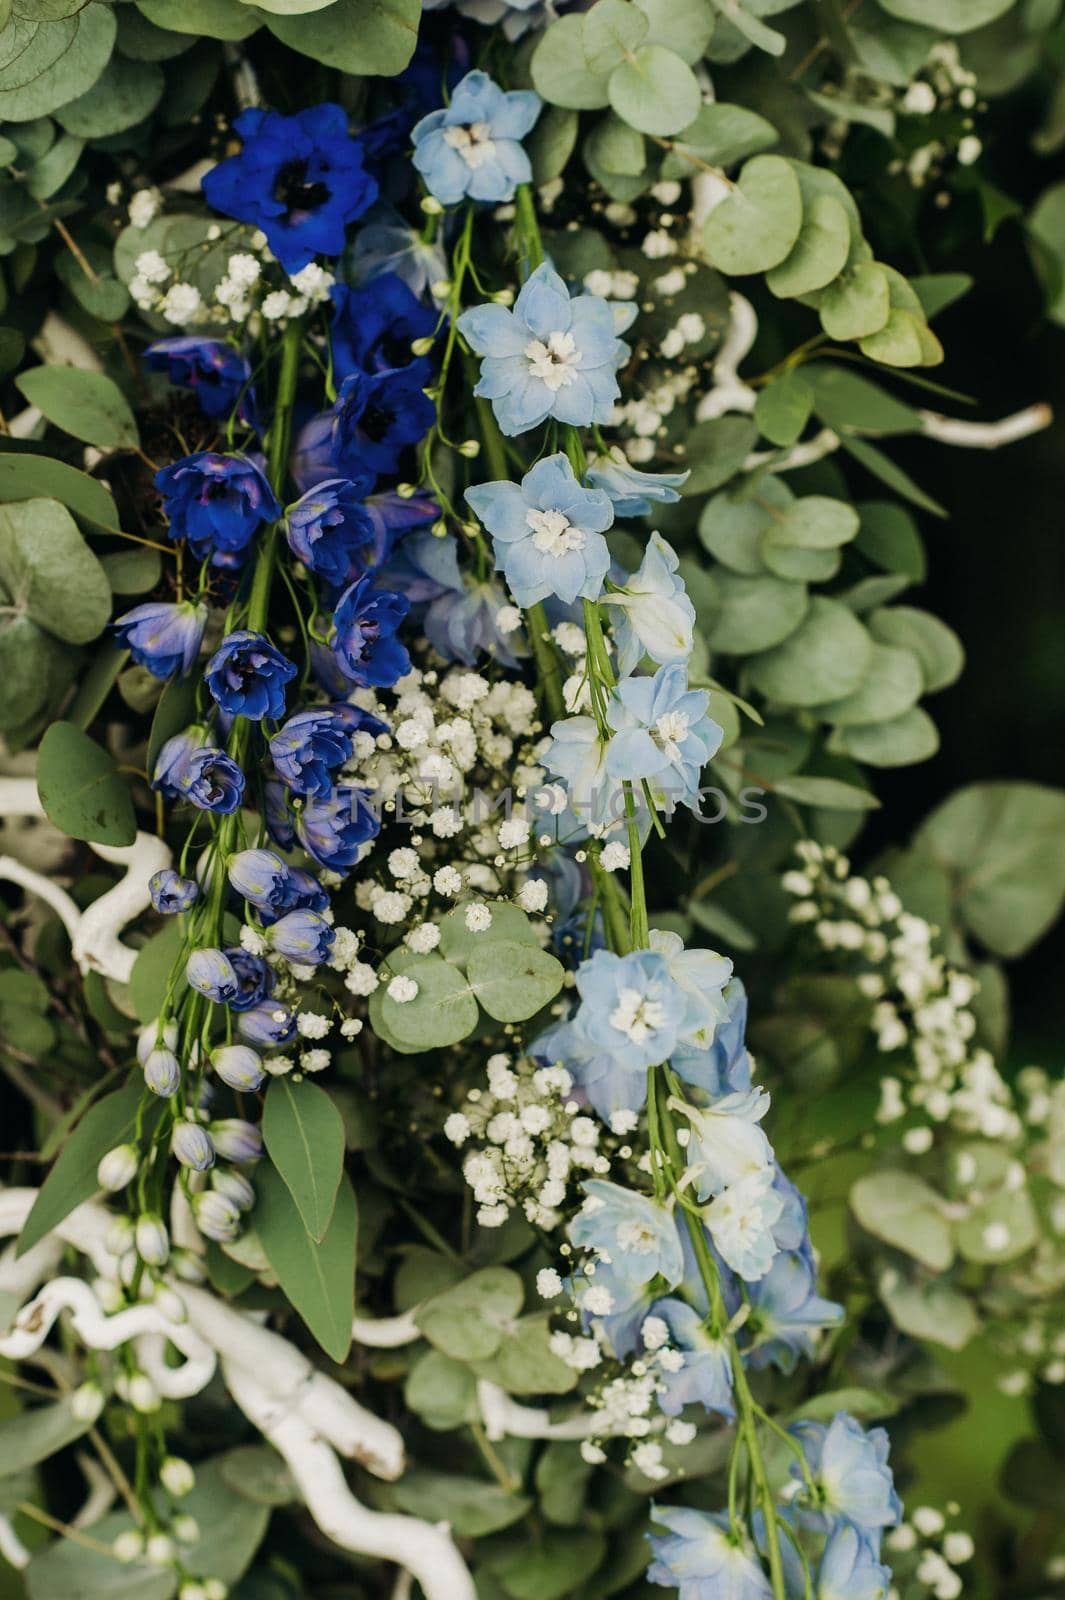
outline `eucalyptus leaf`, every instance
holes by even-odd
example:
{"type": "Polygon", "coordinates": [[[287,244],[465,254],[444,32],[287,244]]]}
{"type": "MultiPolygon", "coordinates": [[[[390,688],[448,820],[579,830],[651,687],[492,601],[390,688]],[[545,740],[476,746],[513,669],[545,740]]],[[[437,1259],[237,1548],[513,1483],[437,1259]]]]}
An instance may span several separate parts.
{"type": "Polygon", "coordinates": [[[288,1186],[277,1171],[263,1162],[254,1176],[257,1198],[254,1219],[259,1242],[284,1293],[324,1351],[336,1362],[344,1362],[350,1347],[353,1321],[357,1211],[355,1194],[348,1177],[341,1178],[332,1215],[322,1241],[315,1241],[309,1234],[288,1186]]]}
{"type": "Polygon", "coordinates": [[[704,231],[704,245],[711,263],[730,276],[765,272],[786,260],[802,228],[803,208],[799,181],[790,163],[777,155],[757,155],[744,164],[735,187],[712,211],[704,231]]]}
{"type": "Polygon", "coordinates": [[[343,1121],[327,1092],[307,1080],[296,1083],[283,1076],[271,1080],[265,1098],[261,1126],[266,1151],[289,1190],[311,1238],[318,1243],[324,1238],[332,1216],[343,1172],[345,1142],[343,1121]]]}
{"type": "Polygon", "coordinates": [[[944,1203],[931,1187],[915,1175],[899,1170],[866,1173],[852,1187],[849,1199],[851,1210],[866,1231],[917,1260],[931,1271],[944,1272],[952,1263],[955,1252],[951,1225],[945,1215],[944,1203]]]}
{"type": "Polygon", "coordinates": [[[523,1021],[535,1015],[560,991],[565,974],[561,963],[547,952],[526,944],[497,939],[473,949],[466,966],[469,986],[485,1011],[497,1020],[507,1022],[523,1021]]]}
{"type": "Polygon", "coordinates": [[[747,665],[751,683],[761,694],[784,705],[814,706],[854,691],[863,680],[872,655],[873,641],[864,626],[843,603],[823,596],[813,596],[802,622],[780,645],[754,657],[747,665]]]}
{"type": "Polygon", "coordinates": [[[77,1207],[98,1192],[96,1169],[103,1154],[130,1137],[142,1099],[151,1098],[141,1083],[133,1082],[99,1100],[87,1110],[67,1140],[39,1190],[19,1236],[17,1253],[20,1257],[49,1234],[77,1207]]]}
{"type": "Polygon", "coordinates": [[[7,592],[9,605],[67,643],[86,643],[101,634],[111,615],[111,593],[106,572],[83,538],[69,512],[57,500],[35,499],[0,506],[0,583],[7,592]]]}
{"type": "Polygon", "coordinates": [[[20,374],[15,381],[17,386],[30,404],[36,406],[50,422],[75,437],[105,449],[135,448],[140,440],[132,410],[118,386],[104,374],[69,367],[41,366],[20,374]]]}
{"type": "Polygon", "coordinates": [[[870,765],[881,767],[911,765],[932,758],[939,746],[939,735],[934,723],[922,708],[916,706],[889,720],[855,726],[846,726],[835,729],[829,741],[829,749],[870,765]]]}
{"type": "Polygon", "coordinates": [[[326,9],[306,15],[267,15],[267,28],[284,44],[345,74],[396,76],[408,65],[416,46],[421,9],[420,0],[336,0],[326,9]]]}
{"type": "Polygon", "coordinates": [[[416,1322],[422,1333],[439,1350],[456,1360],[482,1361],[494,1356],[505,1338],[514,1329],[524,1298],[523,1284],[517,1274],[504,1267],[489,1267],[479,1271],[428,1299],[416,1311],[416,1322]]]}
{"type": "Polygon", "coordinates": [[[622,119],[641,132],[659,137],[677,134],[690,125],[697,115],[701,101],[699,86],[692,70],[676,53],[658,44],[644,45],[611,72],[608,85],[609,103],[622,119]]]}
{"type": "Polygon", "coordinates": [[[71,722],[54,722],[44,735],[38,752],[37,781],[42,804],[49,819],[70,837],[119,846],[132,844],[136,836],[136,820],[128,787],[111,756],[71,722]]]}

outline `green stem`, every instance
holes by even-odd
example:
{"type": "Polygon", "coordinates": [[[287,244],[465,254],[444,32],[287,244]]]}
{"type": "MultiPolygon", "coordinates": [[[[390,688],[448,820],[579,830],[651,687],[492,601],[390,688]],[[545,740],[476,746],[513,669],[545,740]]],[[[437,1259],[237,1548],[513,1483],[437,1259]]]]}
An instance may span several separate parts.
{"type": "MultiPolygon", "coordinates": [[[[268,478],[278,500],[283,500],[283,486],[287,471],[287,460],[292,411],[296,389],[303,329],[300,320],[292,320],[286,328],[283,339],[274,415],[268,440],[268,478]]],[[[260,549],[248,605],[247,626],[251,631],[262,632],[267,621],[280,522],[268,528],[260,549]]]]}
{"type": "Polygon", "coordinates": [[[528,259],[530,273],[544,262],[543,245],[533,199],[532,188],[528,185],[522,185],[517,188],[516,199],[516,216],[519,229],[528,259]]]}

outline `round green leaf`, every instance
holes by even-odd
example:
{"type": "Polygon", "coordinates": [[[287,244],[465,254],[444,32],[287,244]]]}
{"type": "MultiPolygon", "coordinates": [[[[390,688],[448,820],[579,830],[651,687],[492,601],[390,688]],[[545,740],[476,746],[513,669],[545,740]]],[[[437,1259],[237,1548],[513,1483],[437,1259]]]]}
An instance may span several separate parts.
{"type": "Polygon", "coordinates": [[[715,26],[715,10],[709,0],[637,0],[640,9],[646,16],[650,25],[649,42],[666,47],[691,66],[697,64],[704,55],[715,26]]]}
{"type": "Polygon", "coordinates": [[[747,655],[778,646],[801,626],[810,601],[805,586],[769,574],[751,577],[720,571],[712,575],[720,609],[706,636],[711,650],[736,655],[747,655]]]}
{"type": "Polygon", "coordinates": [[[261,26],[262,18],[258,12],[236,0],[136,0],[138,10],[150,21],[161,28],[208,38],[238,42],[253,33],[261,26]]]}
{"type": "Polygon", "coordinates": [[[599,0],[584,16],[582,34],[585,59],[590,70],[598,76],[607,75],[642,44],[648,33],[648,21],[642,10],[628,0],[599,0]]]}
{"type": "Polygon", "coordinates": [[[782,514],[795,498],[780,478],[768,476],[756,485],[719,492],[707,502],[700,517],[698,534],[704,547],[731,571],[747,576],[755,576],[766,571],[761,552],[762,537],[772,521],[774,513],[782,514]]]}
{"type": "Polygon", "coordinates": [[[11,619],[0,617],[0,732],[17,728],[42,712],[48,702],[53,671],[62,659],[62,647],[24,614],[11,619]]]}
{"type": "Polygon", "coordinates": [[[841,727],[834,732],[829,742],[829,749],[870,765],[884,768],[916,764],[933,756],[939,746],[939,735],[934,723],[922,708],[916,706],[891,720],[857,726],[841,727]]]}
{"type": "Polygon", "coordinates": [[[631,60],[626,60],[611,73],[608,88],[610,104],[622,119],[641,132],[657,136],[667,136],[678,133],[690,125],[697,115],[702,100],[698,83],[690,67],[674,52],[658,45],[643,45],[631,60]]]}
{"type": "Polygon", "coordinates": [[[68,132],[82,138],[106,137],[135,126],[153,111],[161,98],[165,85],[162,69],[153,63],[128,60],[116,54],[98,79],[88,91],[59,110],[56,118],[68,132]]]}
{"type": "Polygon", "coordinates": [[[395,1040],[408,1051],[447,1047],[468,1035],[476,1025],[479,1013],[477,1003],[462,972],[435,953],[425,956],[401,953],[391,956],[381,972],[382,988],[372,999],[379,1002],[382,1021],[395,1040]],[[401,1004],[387,995],[387,985],[395,974],[409,976],[419,985],[416,998],[401,1004]]]}
{"type": "Polygon", "coordinates": [[[850,223],[846,212],[838,200],[827,194],[817,196],[804,212],[800,234],[787,258],[767,274],[767,284],[773,294],[780,298],[796,297],[823,288],[838,276],[847,262],[851,245],[850,223]]]}
{"type": "Polygon", "coordinates": [[[484,1010],[497,1021],[510,1022],[523,1021],[536,1014],[560,991],[564,977],[564,968],[555,957],[537,947],[507,940],[496,940],[472,949],[467,964],[467,976],[470,986],[484,1010]]]}
{"type": "Polygon", "coordinates": [[[328,8],[310,15],[268,16],[267,27],[284,44],[340,72],[358,76],[370,75],[395,76],[408,65],[416,44],[421,11],[420,0],[334,0],[328,8]]]}
{"type": "Polygon", "coordinates": [[[777,517],[773,519],[762,543],[818,550],[835,548],[853,539],[859,528],[859,517],[853,507],[842,501],[819,495],[809,495],[795,500],[777,517]]]}
{"type": "Polygon", "coordinates": [[[487,941],[503,939],[540,948],[537,935],[526,913],[519,907],[506,901],[490,905],[491,923],[489,928],[478,932],[471,931],[466,924],[467,904],[457,906],[443,918],[440,924],[440,939],[439,952],[448,962],[464,967],[473,951],[485,945],[487,941]]]}
{"type": "Polygon", "coordinates": [[[791,164],[781,156],[757,155],[744,165],[735,188],[711,213],[705,228],[704,245],[711,263],[730,276],[765,272],[785,261],[798,238],[802,226],[803,208],[799,181],[791,164]]]}
{"type": "Polygon", "coordinates": [[[878,263],[859,261],[825,289],[818,309],[823,329],[830,338],[841,341],[866,337],[877,333],[885,327],[890,314],[890,298],[888,280],[882,267],[878,263]]]}
{"type": "Polygon", "coordinates": [[[530,1497],[521,1495],[484,1480],[421,1468],[415,1468],[406,1472],[393,1491],[394,1500],[400,1510],[433,1522],[444,1520],[456,1536],[467,1538],[484,1537],[512,1525],[532,1509],[534,1502],[530,1497]]]}
{"type": "Polygon", "coordinates": [[[543,33],[531,59],[530,68],[533,85],[545,101],[551,104],[576,110],[601,108],[609,103],[605,79],[591,71],[584,54],[583,31],[584,18],[571,14],[560,18],[543,33]]]}
{"type": "Polygon", "coordinates": [[[784,705],[813,706],[855,691],[866,674],[874,643],[864,626],[843,603],[821,596],[814,596],[800,626],[782,643],[748,663],[751,684],[763,695],[784,705]]]}
{"type": "Polygon", "coordinates": [[[98,636],[109,620],[111,605],[110,586],[102,564],[90,550],[68,510],[55,499],[33,499],[0,506],[0,581],[7,593],[11,606],[68,643],[85,643],[98,636]]]}
{"type": "Polygon", "coordinates": [[[824,720],[841,727],[885,722],[900,716],[916,703],[924,688],[920,664],[912,652],[905,649],[874,643],[866,679],[853,694],[818,708],[818,713],[824,720]]]}
{"type": "Polygon", "coordinates": [[[429,1342],[446,1355],[459,1360],[484,1360],[494,1355],[515,1323],[524,1300],[524,1289],[519,1275],[503,1267],[490,1267],[477,1272],[425,1301],[416,1313],[417,1325],[429,1342]]]}
{"type": "Polygon", "coordinates": [[[701,107],[692,124],[677,137],[663,163],[662,174],[666,178],[689,178],[704,166],[729,167],[776,144],[779,137],[775,128],[764,118],[742,106],[715,102],[701,107]]]}
{"type": "Polygon", "coordinates": [[[136,836],[135,814],[129,791],[111,756],[74,725],[60,720],[47,729],[38,751],[37,782],[42,805],[49,819],[68,836],[121,847],[132,844],[136,836]]]}
{"type": "Polygon", "coordinates": [[[799,369],[784,373],[759,390],[754,412],[755,420],[763,436],[773,444],[782,447],[790,446],[800,438],[812,412],[814,398],[812,389],[799,369]]]}
{"type": "Polygon", "coordinates": [[[882,9],[894,18],[951,34],[963,34],[983,27],[1008,12],[1015,5],[1015,0],[879,0],[882,9]]]}
{"type": "Polygon", "coordinates": [[[925,692],[932,693],[947,687],[958,679],[964,667],[964,650],[956,634],[936,616],[917,608],[902,605],[875,610],[868,618],[868,626],[875,639],[884,644],[899,646],[912,652],[918,659],[923,675],[925,692]]]}
{"type": "Polygon", "coordinates": [[[944,1203],[932,1188],[918,1177],[898,1170],[869,1173],[857,1180],[850,1192],[850,1206],[859,1223],[870,1233],[919,1261],[932,1271],[943,1272],[952,1264],[954,1249],[951,1227],[944,1214],[944,1203]]]}
{"type": "Polygon", "coordinates": [[[101,3],[90,3],[68,20],[42,23],[36,36],[44,41],[38,50],[26,49],[11,66],[0,71],[0,119],[22,122],[47,115],[87,91],[103,71],[110,57],[116,35],[116,24],[112,7],[101,3]]]}

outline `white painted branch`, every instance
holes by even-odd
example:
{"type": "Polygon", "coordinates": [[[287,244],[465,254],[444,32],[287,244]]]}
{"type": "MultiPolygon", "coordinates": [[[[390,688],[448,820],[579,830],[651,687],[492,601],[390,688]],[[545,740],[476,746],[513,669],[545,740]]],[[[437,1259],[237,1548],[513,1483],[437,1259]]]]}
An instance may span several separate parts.
{"type": "Polygon", "coordinates": [[[698,421],[711,420],[730,412],[751,413],[756,401],[756,393],[738,377],[738,367],[753,346],[757,333],[757,316],[750,302],[733,290],[730,294],[730,319],[728,328],[712,367],[713,386],[699,400],[695,414],[698,421]]]}
{"type": "MultiPolygon", "coordinates": [[[[0,859],[0,878],[16,883],[47,901],[61,918],[71,939],[73,958],[83,976],[92,970],[121,982],[128,982],[138,952],[123,944],[118,934],[150,905],[149,880],[155,872],[169,866],[173,855],[165,842],[148,833],[139,831],[132,846],[114,847],[90,841],[90,848],[106,862],[126,867],[125,876],[81,913],[69,895],[48,879],[6,856],[0,859]]],[[[0,816],[45,816],[34,780],[21,778],[0,778],[0,816]]]]}
{"type": "Polygon", "coordinates": [[[1048,404],[1036,403],[994,423],[981,423],[948,417],[930,410],[922,410],[920,414],[923,433],[936,441],[965,448],[993,449],[1016,442],[1048,427],[1053,422],[1053,412],[1048,404]]]}
{"type": "Polygon", "coordinates": [[[0,1555],[13,1567],[19,1570],[24,1569],[30,1562],[30,1552],[16,1534],[11,1521],[6,1515],[0,1515],[0,1555]]]}
{"type": "Polygon", "coordinates": [[[833,430],[825,428],[819,431],[815,436],[784,451],[773,450],[752,452],[744,459],[743,470],[749,472],[768,464],[774,473],[796,470],[813,464],[834,452],[840,445],[840,438],[833,430]]]}
{"type": "Polygon", "coordinates": [[[527,1439],[580,1440],[602,1431],[602,1419],[594,1411],[587,1409],[560,1420],[552,1420],[547,1410],[521,1405],[495,1384],[482,1379],[477,1386],[478,1402],[487,1437],[491,1442],[497,1442],[508,1436],[527,1439]]]}
{"type": "Polygon", "coordinates": [[[76,1458],[79,1468],[86,1480],[89,1491],[85,1500],[70,1524],[80,1530],[91,1528],[105,1516],[115,1501],[117,1492],[112,1480],[96,1459],[85,1452],[78,1452],[76,1458]]]}
{"type": "Polygon", "coordinates": [[[51,1235],[42,1240],[20,1258],[16,1258],[14,1245],[6,1250],[0,1258],[0,1291],[11,1295],[19,1305],[33,1295],[44,1281],[54,1275],[62,1259],[63,1243],[58,1237],[51,1235]]]}
{"type": "Polygon", "coordinates": [[[358,1317],[354,1319],[352,1332],[355,1342],[371,1348],[397,1348],[413,1342],[422,1336],[414,1318],[416,1314],[413,1310],[403,1314],[387,1318],[358,1317]]]}
{"type": "Polygon", "coordinates": [[[212,1379],[217,1364],[215,1352],[204,1344],[200,1356],[186,1355],[186,1360],[176,1368],[166,1362],[165,1353],[167,1339],[174,1342],[169,1331],[146,1333],[134,1341],[138,1365],[149,1378],[162,1396],[172,1399],[188,1398],[201,1392],[212,1379]]]}
{"type": "Polygon", "coordinates": [[[428,1600],[476,1600],[476,1592],[469,1571],[444,1524],[436,1526],[413,1517],[372,1511],[360,1503],[350,1491],[335,1452],[303,1417],[294,1413],[280,1414],[270,1396],[244,1368],[223,1364],[227,1385],[238,1405],[284,1458],[314,1521],[331,1540],[344,1549],[397,1563],[413,1573],[428,1600]]]}

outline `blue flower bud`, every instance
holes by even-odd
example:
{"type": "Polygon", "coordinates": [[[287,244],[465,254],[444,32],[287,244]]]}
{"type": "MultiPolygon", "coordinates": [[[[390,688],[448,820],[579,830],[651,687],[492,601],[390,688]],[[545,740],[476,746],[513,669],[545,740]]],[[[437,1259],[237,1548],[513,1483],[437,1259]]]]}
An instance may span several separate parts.
{"type": "Polygon", "coordinates": [[[240,851],[229,858],[227,872],[231,886],[242,898],[259,907],[280,907],[288,904],[290,869],[276,852],[263,848],[240,851]]]}
{"type": "Polygon", "coordinates": [[[268,929],[267,937],[271,947],[292,962],[310,966],[318,965],[327,959],[335,939],[334,930],[320,913],[307,910],[295,910],[287,913],[268,929]]]}
{"type": "Polygon", "coordinates": [[[245,1045],[230,1045],[217,1047],[211,1053],[211,1065],[218,1077],[231,1088],[240,1091],[253,1091],[259,1088],[265,1078],[260,1058],[254,1050],[245,1045]]]}
{"type": "Polygon", "coordinates": [[[333,771],[344,764],[352,755],[352,736],[344,721],[331,707],[306,709],[293,715],[269,742],[270,753],[279,776],[297,793],[311,794],[320,799],[328,798],[331,788],[333,771]]]}
{"type": "Polygon", "coordinates": [[[294,1014],[289,1007],[273,999],[268,999],[240,1014],[237,1019],[237,1031],[247,1043],[262,1047],[276,1047],[289,1043],[296,1031],[296,1022],[294,1014]]]}
{"type": "Polygon", "coordinates": [[[137,1219],[135,1227],[135,1242],[137,1253],[150,1266],[161,1266],[165,1264],[169,1256],[170,1245],[168,1232],[160,1217],[154,1213],[144,1213],[137,1219]]]}
{"type": "Polygon", "coordinates": [[[219,1243],[230,1242],[238,1236],[240,1224],[240,1212],[231,1200],[217,1192],[209,1190],[192,1196],[191,1205],[197,1227],[206,1238],[219,1243]]]}
{"type": "Polygon", "coordinates": [[[191,987],[217,1003],[228,1003],[238,996],[238,978],[233,966],[227,955],[217,948],[205,947],[191,953],[186,964],[186,977],[191,987]]]}
{"type": "Polygon", "coordinates": [[[134,661],[160,679],[168,679],[176,675],[187,676],[196,662],[207,620],[207,608],[202,602],[190,601],[175,603],[153,601],[136,606],[113,623],[113,630],[120,644],[129,650],[134,661]]]}
{"type": "Polygon", "coordinates": [[[255,1206],[255,1189],[244,1175],[232,1168],[216,1168],[211,1177],[212,1188],[227,1199],[241,1211],[249,1211],[255,1206]]]}
{"type": "Polygon", "coordinates": [[[257,1160],[262,1156],[263,1148],[262,1138],[258,1127],[242,1119],[229,1118],[211,1122],[208,1129],[219,1156],[226,1160],[237,1162],[257,1160]]]}
{"type": "Polygon", "coordinates": [[[142,1067],[146,1084],[153,1093],[164,1098],[170,1098],[176,1093],[181,1081],[181,1070],[177,1058],[170,1049],[153,1049],[146,1057],[142,1067]]]}
{"type": "Polygon", "coordinates": [[[176,1122],[171,1138],[172,1153],[182,1165],[196,1171],[207,1171],[213,1166],[215,1159],[214,1145],[206,1129],[196,1122],[181,1120],[176,1122]]]}

